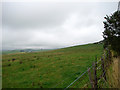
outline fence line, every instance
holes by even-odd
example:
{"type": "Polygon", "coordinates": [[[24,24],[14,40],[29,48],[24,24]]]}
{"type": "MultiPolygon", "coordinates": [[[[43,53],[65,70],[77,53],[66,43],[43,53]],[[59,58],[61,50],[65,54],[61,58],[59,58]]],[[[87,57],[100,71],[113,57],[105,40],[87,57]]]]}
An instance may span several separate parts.
{"type": "MultiPolygon", "coordinates": [[[[54,88],[55,88],[62,83],[66,81],[64,80],[66,80],[76,74],[77,72],[71,75],[71,76],[66,78],[63,80],[62,80],[53,87],[54,88]]],[[[101,61],[99,59],[98,62],[95,63],[98,63],[101,61]]],[[[90,66],[91,69],[93,66],[90,66]]],[[[82,75],[84,73],[83,71],[82,75]]],[[[70,82],[69,86],[71,84],[70,82]]],[[[78,66],[77,64],[76,66],[78,66]]],[[[73,67],[75,67],[74,65],[73,67]]],[[[86,69],[86,71],[87,71],[87,70],[86,69]]],[[[80,76],[81,76],[81,75],[80,74],[80,76]]]]}
{"type": "Polygon", "coordinates": [[[103,79],[105,83],[107,83],[106,80],[106,66],[108,65],[106,65],[108,62],[111,63],[111,54],[110,50],[106,49],[106,51],[104,51],[104,53],[100,59],[100,60],[97,61],[93,63],[93,65],[76,79],[65,88],[65,90],[74,84],[76,84],[72,87],[72,89],[75,85],[79,85],[78,84],[77,80],[78,81],[79,80],[81,82],[79,82],[82,86],[82,83],[84,87],[90,87],[91,85],[92,88],[96,88],[100,87],[100,83],[103,79]],[[84,78],[85,74],[87,74],[88,71],[88,77],[89,77],[87,81],[87,79],[85,80],[80,80],[84,78]],[[108,58],[110,60],[105,60],[108,58]],[[76,83],[77,82],[77,84],[74,83],[76,83]],[[101,71],[98,71],[99,70],[101,71]]]}
{"type": "MultiPolygon", "coordinates": [[[[76,79],[65,88],[65,90],[68,88],[79,79],[86,73],[88,72],[88,69],[83,73],[76,79]]],[[[99,60],[95,63],[98,63],[102,60],[99,60]]],[[[92,68],[94,66],[89,67],[92,68]]]]}

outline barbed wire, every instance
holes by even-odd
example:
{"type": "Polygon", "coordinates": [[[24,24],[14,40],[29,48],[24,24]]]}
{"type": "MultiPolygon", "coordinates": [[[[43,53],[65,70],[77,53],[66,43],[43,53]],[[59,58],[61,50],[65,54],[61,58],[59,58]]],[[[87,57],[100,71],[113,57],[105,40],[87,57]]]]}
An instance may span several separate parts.
{"type": "MultiPolygon", "coordinates": [[[[87,73],[88,69],[83,73],[76,79],[71,83],[63,90],[66,90],[68,88],[79,79],[86,73],[87,73]]],[[[89,67],[92,68],[94,66],[89,67]]]]}
{"type": "Polygon", "coordinates": [[[86,70],[85,72],[76,79],[69,85],[63,90],[66,90],[68,88],[74,83],[81,77],[88,71],[86,70]]]}
{"type": "MultiPolygon", "coordinates": [[[[73,76],[77,73],[79,72],[75,72],[74,74],[70,75],[70,77],[65,78],[64,80],[60,81],[61,82],[57,84],[52,88],[55,88],[62,83],[69,78],[73,76]]],[[[92,68],[92,65],[88,66],[88,67],[92,68]]],[[[71,66],[74,67],[79,66],[77,65],[75,66],[71,66]]],[[[84,73],[83,71],[82,75],[84,73]]],[[[99,59],[99,61],[100,61],[100,60],[99,59]]],[[[78,75],[78,77],[79,77],[79,76],[78,75]]]]}

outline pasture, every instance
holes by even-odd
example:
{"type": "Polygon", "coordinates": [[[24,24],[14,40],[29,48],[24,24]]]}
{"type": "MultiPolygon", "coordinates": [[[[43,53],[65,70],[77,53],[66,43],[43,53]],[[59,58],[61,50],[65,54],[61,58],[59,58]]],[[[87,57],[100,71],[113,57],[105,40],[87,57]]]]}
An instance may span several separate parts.
{"type": "Polygon", "coordinates": [[[103,44],[85,44],[87,45],[82,45],[71,47],[54,50],[41,52],[22,53],[11,54],[7,55],[2,55],[2,87],[5,88],[64,88],[66,87],[80,75],[85,71],[89,68],[95,60],[96,55],[98,58],[99,59],[103,52],[103,44]]]}

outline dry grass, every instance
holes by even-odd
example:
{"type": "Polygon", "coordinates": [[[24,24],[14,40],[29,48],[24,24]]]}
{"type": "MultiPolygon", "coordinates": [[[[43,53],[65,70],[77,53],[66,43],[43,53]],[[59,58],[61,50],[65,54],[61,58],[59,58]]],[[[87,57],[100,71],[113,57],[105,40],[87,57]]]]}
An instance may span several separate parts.
{"type": "Polygon", "coordinates": [[[108,77],[108,81],[109,85],[113,88],[120,88],[120,87],[119,83],[120,85],[119,74],[120,70],[118,66],[119,64],[120,57],[114,58],[115,57],[112,58],[113,62],[110,67],[111,68],[107,71],[108,77]],[[119,70],[119,71],[118,72],[118,70],[119,70]]]}

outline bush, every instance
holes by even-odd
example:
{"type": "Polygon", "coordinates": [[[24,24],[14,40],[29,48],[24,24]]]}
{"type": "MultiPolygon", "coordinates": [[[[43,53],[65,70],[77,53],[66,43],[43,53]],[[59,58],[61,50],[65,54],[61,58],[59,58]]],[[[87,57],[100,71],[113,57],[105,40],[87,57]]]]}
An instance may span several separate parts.
{"type": "Polygon", "coordinates": [[[120,12],[118,11],[114,12],[111,16],[106,15],[105,19],[107,20],[102,23],[104,23],[104,27],[105,29],[103,33],[104,41],[104,48],[108,47],[109,45],[112,49],[112,50],[116,51],[119,55],[120,53],[120,12]]]}

